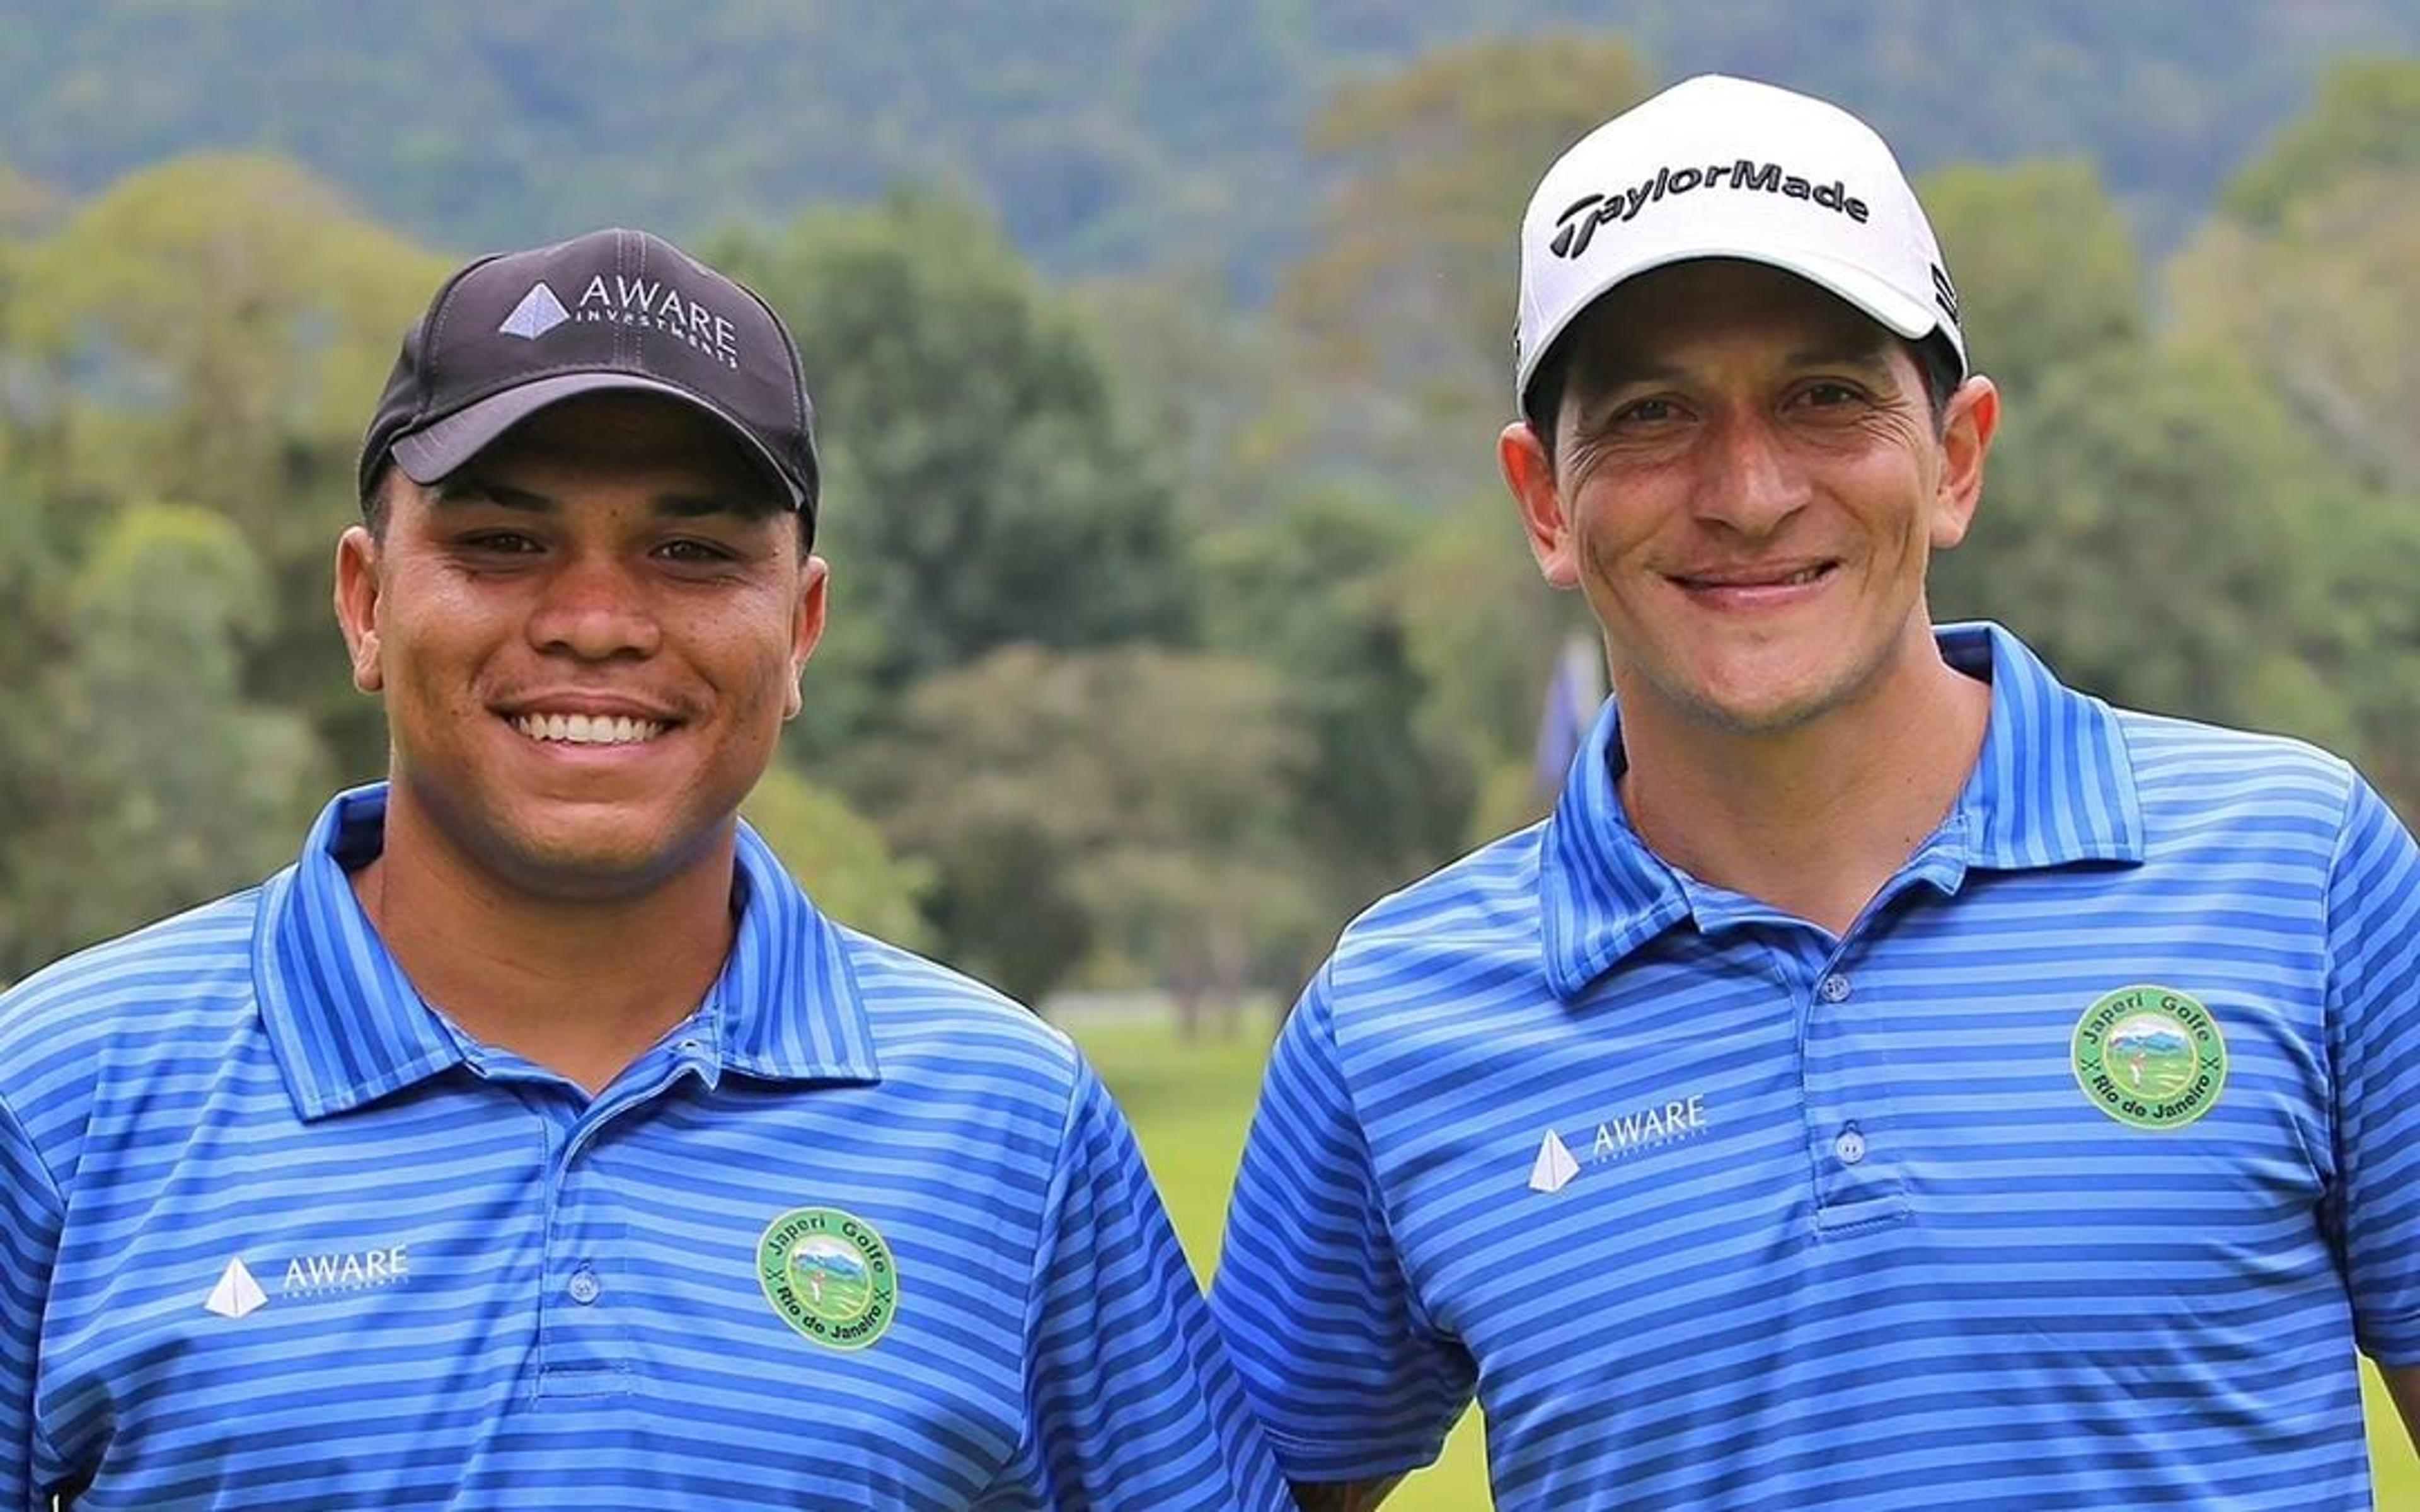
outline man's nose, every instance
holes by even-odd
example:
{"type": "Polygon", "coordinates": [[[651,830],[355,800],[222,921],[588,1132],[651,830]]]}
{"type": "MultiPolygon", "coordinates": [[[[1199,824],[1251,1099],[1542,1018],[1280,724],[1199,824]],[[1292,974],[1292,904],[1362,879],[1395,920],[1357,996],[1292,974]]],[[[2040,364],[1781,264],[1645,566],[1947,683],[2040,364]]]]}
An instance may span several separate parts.
{"type": "Polygon", "coordinates": [[[1745,411],[1720,419],[1708,440],[1707,463],[1699,481],[1695,502],[1699,517],[1750,536],[1766,536],[1806,505],[1809,493],[1808,480],[1767,415],[1745,411]]]}
{"type": "Polygon", "coordinates": [[[660,627],[644,588],[625,564],[602,553],[582,553],[566,560],[550,575],[528,625],[529,640],[538,650],[563,652],[586,660],[652,656],[660,645],[660,627]]]}

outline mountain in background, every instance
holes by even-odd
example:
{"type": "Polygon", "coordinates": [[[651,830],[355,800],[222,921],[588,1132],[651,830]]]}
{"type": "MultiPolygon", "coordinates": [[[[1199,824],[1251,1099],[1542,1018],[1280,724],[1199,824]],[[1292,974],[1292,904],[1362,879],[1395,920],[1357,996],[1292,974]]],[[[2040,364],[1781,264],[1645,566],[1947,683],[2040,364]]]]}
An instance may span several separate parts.
{"type": "Polygon", "coordinates": [[[1559,0],[1035,0],[1019,4],[701,0],[684,6],[582,0],[334,6],[302,0],[9,0],[0,14],[0,162],[39,183],[81,196],[141,163],[201,148],[268,148],[296,157],[384,221],[453,252],[527,241],[611,222],[640,222],[691,238],[730,222],[780,223],[813,202],[866,199],[903,180],[957,188],[989,205],[1028,255],[1062,275],[1179,264],[1227,270],[1249,298],[1304,243],[1322,180],[1302,145],[1307,125],[1332,86],[1483,30],[1612,29],[1629,38],[1663,78],[1721,69],[1811,89],[1866,114],[1920,172],[1951,162],[2083,155],[2096,160],[2155,251],[2173,240],[2278,125],[2304,107],[2319,71],[2347,52],[2420,52],[2420,0],[2045,0],[2009,6],[1889,0],[1634,0],[1615,7],[1559,0]]]}

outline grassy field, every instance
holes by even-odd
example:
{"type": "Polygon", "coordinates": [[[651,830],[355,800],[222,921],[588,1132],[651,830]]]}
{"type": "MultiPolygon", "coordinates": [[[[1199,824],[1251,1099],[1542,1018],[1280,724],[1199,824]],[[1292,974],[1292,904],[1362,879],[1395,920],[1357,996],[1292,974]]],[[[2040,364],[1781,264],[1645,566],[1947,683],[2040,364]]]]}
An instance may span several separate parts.
{"type": "MultiPolygon", "coordinates": [[[[1078,1020],[1070,1026],[1134,1122],[1148,1163],[1196,1271],[1206,1280],[1216,1259],[1224,1205],[1254,1101],[1264,1048],[1264,1021],[1255,1019],[1233,1040],[1181,1043],[1170,1028],[1153,1020],[1078,1020]]],[[[1414,1475],[1388,1503],[1388,1512],[1481,1512],[1488,1507],[1481,1426],[1475,1412],[1458,1427],[1440,1463],[1414,1475]]],[[[2420,1466],[2375,1378],[2366,1378],[2379,1512],[2420,1512],[2420,1466]]]]}

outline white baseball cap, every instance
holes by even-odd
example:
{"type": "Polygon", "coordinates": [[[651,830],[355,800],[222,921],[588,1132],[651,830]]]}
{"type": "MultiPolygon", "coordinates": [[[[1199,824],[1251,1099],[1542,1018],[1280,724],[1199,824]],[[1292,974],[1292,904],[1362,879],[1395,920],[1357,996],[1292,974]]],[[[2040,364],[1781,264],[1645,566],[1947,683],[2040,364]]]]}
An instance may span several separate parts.
{"type": "Polygon", "coordinates": [[[1766,264],[1810,280],[1911,341],[1940,332],[1965,366],[1957,297],[1924,212],[1887,145],[1866,124],[1832,104],[1766,84],[1706,74],[1678,84],[1597,128],[1558,160],[1542,179],[1522,220],[1516,397],[1523,401],[1544,355],[1585,308],[1629,278],[1666,265],[1696,258],[1737,258],[1766,264]]]}

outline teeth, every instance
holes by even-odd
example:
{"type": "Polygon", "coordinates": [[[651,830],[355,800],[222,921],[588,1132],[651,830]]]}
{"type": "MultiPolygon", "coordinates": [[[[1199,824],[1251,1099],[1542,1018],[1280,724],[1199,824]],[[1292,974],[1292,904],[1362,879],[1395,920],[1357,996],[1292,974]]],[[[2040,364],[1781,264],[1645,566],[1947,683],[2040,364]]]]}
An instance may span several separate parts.
{"type": "Polygon", "coordinates": [[[1712,578],[1686,579],[1698,587],[1711,588],[1751,587],[1765,586],[1795,586],[1809,583],[1821,577],[1825,568],[1819,563],[1776,579],[1712,578]]]}
{"type": "Polygon", "coordinates": [[[628,744],[647,741],[661,733],[665,727],[660,721],[618,717],[574,715],[525,715],[513,719],[516,729],[532,739],[586,745],[628,744]]]}

